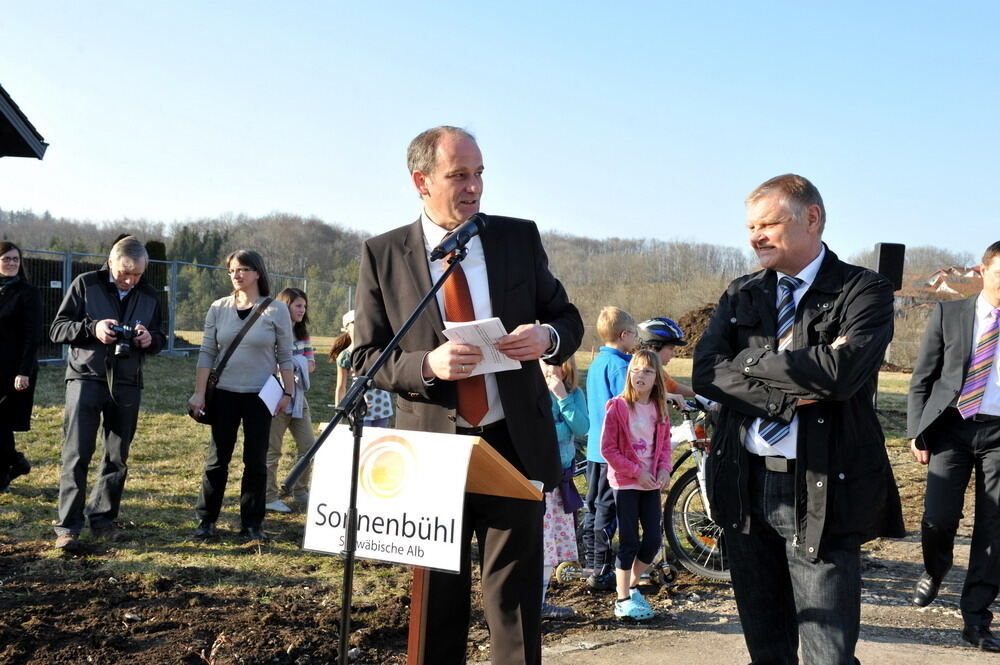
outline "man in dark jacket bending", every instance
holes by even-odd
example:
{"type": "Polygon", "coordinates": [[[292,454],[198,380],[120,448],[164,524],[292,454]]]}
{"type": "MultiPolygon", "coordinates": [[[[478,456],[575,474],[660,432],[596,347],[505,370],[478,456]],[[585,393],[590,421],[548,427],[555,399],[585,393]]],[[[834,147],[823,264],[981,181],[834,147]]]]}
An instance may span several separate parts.
{"type": "Polygon", "coordinates": [[[714,519],[725,527],[725,542],[746,643],[754,665],[798,663],[797,649],[801,638],[804,662],[828,665],[853,664],[860,619],[860,544],[877,536],[904,536],[900,503],[873,403],[879,365],[893,332],[892,286],[875,272],[841,262],[821,241],[826,213],[818,190],[804,177],[789,174],[770,179],[751,193],[746,202],[750,242],[764,270],[736,279],[726,290],[694,356],[694,390],[722,404],[706,475],[714,519]]]}
{"type": "Polygon", "coordinates": [[[119,240],[111,249],[107,268],[82,274],[75,279],[60,306],[50,330],[51,341],[70,345],[66,376],[66,400],[58,511],[56,548],[70,551],[76,549],[86,514],[93,536],[111,541],[122,540],[123,534],[113,522],[117,517],[127,473],[127,458],[136,427],[141,398],[142,372],[145,356],[158,353],[165,343],[160,305],[155,290],[141,279],[149,259],[146,250],[136,237],[129,236],[119,240]],[[86,479],[90,461],[95,451],[98,428],[103,423],[104,451],[94,488],[85,507],[86,479]]]}

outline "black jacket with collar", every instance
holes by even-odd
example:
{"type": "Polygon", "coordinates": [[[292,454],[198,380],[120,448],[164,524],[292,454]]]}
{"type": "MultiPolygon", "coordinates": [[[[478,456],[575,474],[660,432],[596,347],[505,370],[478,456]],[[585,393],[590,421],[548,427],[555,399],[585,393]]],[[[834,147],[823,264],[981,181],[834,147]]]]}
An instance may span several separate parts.
{"type": "Polygon", "coordinates": [[[863,541],[880,536],[900,537],[905,534],[899,497],[873,404],[878,370],[893,332],[893,299],[891,283],[873,271],[843,263],[829,248],[814,282],[797,306],[791,350],[776,352],[776,273],[768,269],[734,280],[724,293],[709,326],[695,350],[693,381],[695,392],[722,403],[707,469],[707,482],[714,519],[728,528],[749,529],[748,460],[743,442],[756,417],[764,417],[787,422],[798,413],[796,481],[797,543],[807,558],[817,559],[823,535],[858,534],[863,541]],[[834,350],[829,345],[842,335],[848,342],[834,350]],[[813,404],[796,407],[798,399],[815,400],[813,404]]]}
{"type": "Polygon", "coordinates": [[[124,301],[124,311],[115,287],[111,284],[109,271],[106,267],[100,270],[83,273],[75,279],[64,298],[50,327],[51,342],[70,345],[66,379],[105,380],[109,368],[113,368],[116,383],[142,386],[142,369],[146,355],[156,355],[167,342],[162,327],[162,316],[157,291],[142,278],[124,301]],[[114,344],[106,345],[95,336],[97,321],[111,319],[130,324],[140,320],[152,336],[152,344],[144,349],[133,347],[128,358],[113,357],[114,344]]]}

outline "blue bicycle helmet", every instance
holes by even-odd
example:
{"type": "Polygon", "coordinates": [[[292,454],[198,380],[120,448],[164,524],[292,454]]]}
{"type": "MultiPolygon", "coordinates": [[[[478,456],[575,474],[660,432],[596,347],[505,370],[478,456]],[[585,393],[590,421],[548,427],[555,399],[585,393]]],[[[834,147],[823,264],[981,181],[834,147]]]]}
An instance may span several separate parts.
{"type": "Polygon", "coordinates": [[[671,319],[664,317],[655,317],[639,323],[637,327],[640,344],[644,347],[651,344],[657,344],[682,346],[687,344],[682,329],[671,319]]]}

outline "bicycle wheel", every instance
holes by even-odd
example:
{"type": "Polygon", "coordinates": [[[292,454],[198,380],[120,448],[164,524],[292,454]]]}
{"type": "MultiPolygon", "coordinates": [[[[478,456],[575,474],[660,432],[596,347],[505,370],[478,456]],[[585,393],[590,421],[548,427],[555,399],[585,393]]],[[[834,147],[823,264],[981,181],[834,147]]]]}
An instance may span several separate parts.
{"type": "Polygon", "coordinates": [[[728,565],[722,547],[723,529],[709,518],[701,494],[696,467],[686,470],[671,486],[664,507],[664,526],[665,536],[672,552],[680,565],[692,573],[712,580],[727,581],[731,579],[728,565]]]}

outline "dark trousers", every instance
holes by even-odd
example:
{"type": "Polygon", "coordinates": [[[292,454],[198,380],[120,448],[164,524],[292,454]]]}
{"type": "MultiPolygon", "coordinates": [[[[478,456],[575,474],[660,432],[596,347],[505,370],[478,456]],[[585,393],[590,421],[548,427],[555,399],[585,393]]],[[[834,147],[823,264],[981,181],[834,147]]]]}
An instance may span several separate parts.
{"type": "Polygon", "coordinates": [[[66,384],[66,398],[64,418],[64,441],[61,458],[61,471],[59,489],[58,518],[55,527],[56,534],[79,534],[83,527],[86,514],[92,528],[108,526],[117,518],[128,470],[127,463],[130,447],[136,428],[141,399],[141,390],[136,386],[117,386],[113,400],[105,381],[69,380],[66,384]],[[98,430],[103,424],[104,450],[94,486],[85,507],[84,503],[88,467],[95,451],[98,430]]]}
{"type": "Polygon", "coordinates": [[[16,453],[15,440],[13,432],[11,429],[0,424],[0,488],[5,487],[9,479],[8,476],[10,468],[15,459],[16,453]]]}
{"type": "Polygon", "coordinates": [[[612,571],[614,560],[612,542],[617,526],[614,493],[608,482],[607,475],[607,464],[587,461],[586,476],[588,486],[585,502],[587,509],[583,521],[583,539],[586,552],[586,562],[598,576],[612,571]]]}
{"type": "MultiPolygon", "coordinates": [[[[426,582],[428,598],[423,662],[429,665],[460,665],[465,663],[471,608],[471,539],[475,534],[479,549],[484,611],[490,634],[491,662],[495,665],[539,665],[541,660],[540,615],[542,588],[543,502],[514,499],[466,493],[462,537],[462,562],[459,574],[429,571],[426,582]]],[[[483,438],[523,473],[523,469],[517,460],[506,427],[499,427],[484,434],[483,438]]]]}
{"type": "Polygon", "coordinates": [[[217,522],[228,480],[229,466],[234,451],[239,427],[242,422],[244,435],[243,450],[244,469],[241,486],[240,507],[241,527],[261,527],[264,519],[267,475],[266,460],[272,416],[257,393],[238,393],[216,389],[213,399],[212,409],[214,414],[211,426],[211,438],[208,457],[205,464],[202,486],[196,510],[199,519],[203,522],[217,522]]]}
{"type": "Polygon", "coordinates": [[[662,513],[659,490],[644,490],[627,489],[614,491],[614,495],[618,524],[619,546],[615,562],[618,569],[630,570],[636,558],[645,563],[651,563],[662,543],[662,513]],[[639,532],[641,526],[641,540],[639,532]]]}
{"type": "Polygon", "coordinates": [[[751,518],[749,533],[727,528],[725,534],[733,586],[746,643],[753,665],[798,665],[797,649],[801,638],[803,661],[811,665],[853,665],[860,620],[860,539],[854,535],[823,539],[819,560],[811,563],[795,545],[794,473],[777,473],[753,464],[748,470],[749,478],[751,518]]]}
{"type": "Polygon", "coordinates": [[[931,453],[928,471],[921,535],[925,569],[935,579],[941,580],[952,566],[954,541],[970,476],[975,471],[975,516],[968,568],[960,603],[964,622],[969,625],[988,626],[993,618],[989,607],[996,598],[1000,584],[1000,421],[981,423],[963,420],[956,409],[950,407],[928,430],[924,437],[931,453]]]}

